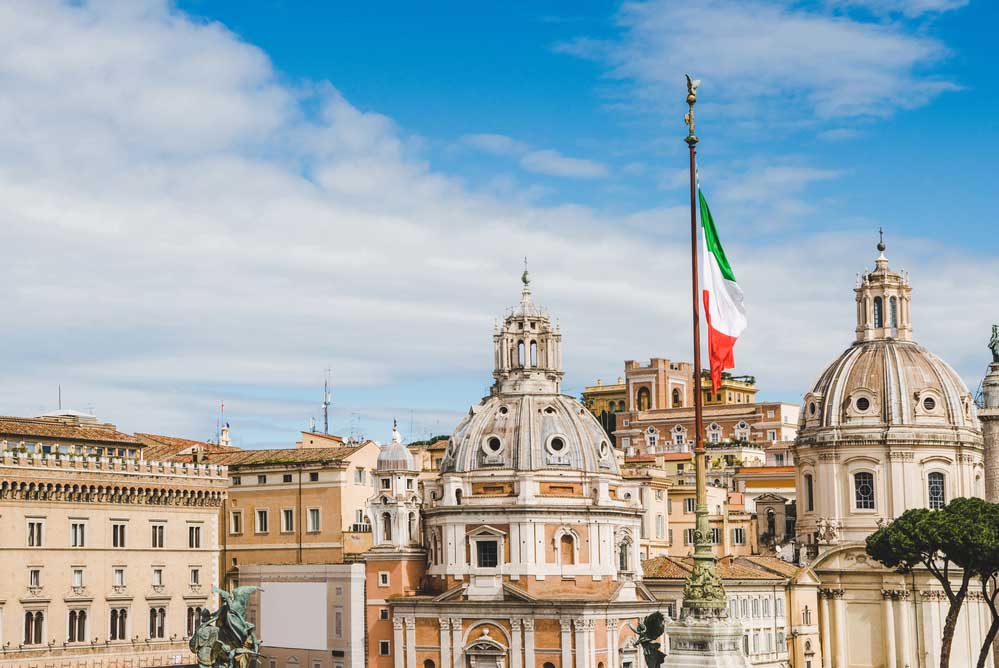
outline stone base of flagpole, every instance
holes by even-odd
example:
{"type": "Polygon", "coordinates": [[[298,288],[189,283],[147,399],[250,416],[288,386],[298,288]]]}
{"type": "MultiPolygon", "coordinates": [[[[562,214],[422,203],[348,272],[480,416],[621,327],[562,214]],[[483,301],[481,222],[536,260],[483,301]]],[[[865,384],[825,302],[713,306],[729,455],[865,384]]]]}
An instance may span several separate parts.
{"type": "Polygon", "coordinates": [[[750,668],[751,664],[743,651],[743,630],[741,624],[725,617],[708,617],[700,618],[691,615],[672,623],[666,629],[669,641],[669,650],[663,668],[750,668]]]}

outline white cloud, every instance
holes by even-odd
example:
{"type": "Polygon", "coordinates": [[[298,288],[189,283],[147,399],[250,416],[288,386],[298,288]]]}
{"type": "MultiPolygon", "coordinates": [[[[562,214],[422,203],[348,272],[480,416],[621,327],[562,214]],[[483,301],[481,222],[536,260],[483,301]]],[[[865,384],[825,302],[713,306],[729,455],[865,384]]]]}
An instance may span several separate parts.
{"type": "Polygon", "coordinates": [[[611,77],[635,84],[624,95],[657,106],[682,107],[683,74],[688,71],[704,81],[701,91],[702,109],[708,105],[741,118],[776,121],[862,117],[886,116],[898,109],[918,107],[943,92],[957,88],[953,82],[923,74],[947,56],[947,49],[939,42],[895,24],[866,21],[809,10],[778,2],[714,0],[693,4],[660,0],[625,3],[617,17],[623,34],[617,42],[582,38],[556,46],[557,50],[606,62],[611,77]],[[811,115],[797,119],[796,109],[811,109],[811,115]],[[665,90],[673,93],[664,101],[665,90]]]}
{"type": "Polygon", "coordinates": [[[539,150],[530,152],[523,156],[521,164],[524,169],[531,172],[555,176],[586,179],[601,178],[607,176],[608,172],[606,165],[591,160],[567,157],[553,150],[539,150]]]}
{"type": "MultiPolygon", "coordinates": [[[[570,392],[598,376],[615,377],[626,358],[688,357],[689,283],[686,209],[682,204],[612,216],[579,205],[537,206],[511,186],[502,196],[477,193],[427,163],[416,141],[384,115],[359,109],[326,83],[295,89],[281,83],[264,54],[217,25],[192,22],[160,2],[68,4],[42,1],[0,6],[0,264],[0,311],[7,316],[0,356],[0,412],[29,415],[54,406],[56,384],[77,408],[93,402],[99,415],[127,429],[203,437],[211,433],[218,399],[224,398],[237,430],[256,430],[245,444],[288,443],[319,402],[300,402],[302,392],[321,383],[320,369],[333,365],[339,395],[352,388],[365,397],[352,405],[335,398],[340,427],[356,412],[380,421],[408,404],[425,425],[457,416],[489,383],[492,320],[518,298],[521,257],[530,255],[536,297],[561,319],[570,392]],[[456,382],[475,387],[455,398],[448,391],[456,382]]],[[[742,370],[757,374],[765,390],[793,399],[850,338],[853,272],[873,254],[868,242],[843,232],[758,246],[726,233],[726,248],[746,289],[752,324],[736,355],[742,370]]],[[[916,290],[912,311],[920,339],[969,374],[978,372],[977,358],[953,331],[984,332],[997,298],[978,277],[999,271],[993,258],[947,256],[945,249],[892,238],[892,253],[908,252],[916,290]],[[949,281],[965,286],[956,296],[949,281]]],[[[732,178],[731,228],[753,225],[735,210],[764,211],[759,193],[778,186],[805,202],[809,185],[828,177],[825,171],[765,163],[754,186],[732,178]]],[[[593,166],[569,163],[579,174],[593,166]]]]}
{"type": "Polygon", "coordinates": [[[829,4],[850,7],[863,7],[877,14],[901,14],[910,18],[918,17],[927,14],[937,14],[959,9],[969,4],[969,0],[832,0],[829,4]]]}
{"type": "Polygon", "coordinates": [[[499,134],[473,134],[462,137],[462,143],[484,152],[501,156],[519,156],[521,167],[528,172],[566,178],[592,179],[606,177],[609,172],[607,166],[599,162],[588,159],[569,157],[550,149],[535,150],[527,143],[499,134]]]}

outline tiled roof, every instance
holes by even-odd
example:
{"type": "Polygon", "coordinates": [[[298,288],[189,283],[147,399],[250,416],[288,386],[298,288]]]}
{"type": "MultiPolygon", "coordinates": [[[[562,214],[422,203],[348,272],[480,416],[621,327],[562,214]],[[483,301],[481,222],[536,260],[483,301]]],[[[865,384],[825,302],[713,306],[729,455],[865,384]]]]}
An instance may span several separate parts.
{"type": "MultiPolygon", "coordinates": [[[[719,559],[717,563],[717,573],[724,580],[781,580],[792,575],[774,572],[777,569],[769,569],[753,562],[743,562],[741,558],[734,558],[730,556],[719,559]]],[[[642,561],[643,574],[645,578],[662,579],[687,579],[693,567],[693,559],[689,557],[677,557],[662,556],[642,561]]]]}
{"type": "Polygon", "coordinates": [[[247,450],[219,453],[208,453],[206,462],[230,467],[247,466],[256,466],[280,464],[302,464],[309,463],[322,464],[342,461],[362,448],[367,444],[348,447],[320,448],[298,448],[247,450]]]}
{"type": "Polygon", "coordinates": [[[0,440],[15,441],[37,439],[43,439],[57,441],[88,441],[96,443],[109,443],[141,446],[141,443],[132,436],[118,431],[113,425],[93,423],[75,423],[55,418],[27,418],[8,416],[0,416],[0,440]]]}
{"type": "Polygon", "coordinates": [[[766,569],[777,572],[786,577],[794,578],[800,573],[801,568],[776,557],[757,555],[755,556],[749,556],[737,557],[735,561],[743,563],[747,562],[757,567],[766,569]]]}

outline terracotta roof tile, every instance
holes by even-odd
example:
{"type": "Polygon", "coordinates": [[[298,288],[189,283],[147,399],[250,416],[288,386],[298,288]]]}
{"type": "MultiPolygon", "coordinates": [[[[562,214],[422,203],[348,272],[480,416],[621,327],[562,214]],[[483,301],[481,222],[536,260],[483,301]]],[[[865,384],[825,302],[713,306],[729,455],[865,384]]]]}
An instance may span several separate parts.
{"type": "Polygon", "coordinates": [[[208,453],[207,458],[208,463],[222,465],[230,467],[281,464],[327,463],[342,461],[362,448],[367,444],[357,445],[358,446],[326,448],[298,448],[247,450],[219,453],[208,453]]]}
{"type": "Polygon", "coordinates": [[[114,425],[93,423],[74,423],[56,418],[28,418],[8,416],[0,416],[0,440],[16,441],[38,439],[61,441],[87,441],[99,444],[120,444],[138,446],[143,445],[131,435],[118,431],[114,425]]]}
{"type": "MultiPolygon", "coordinates": [[[[792,576],[776,573],[751,562],[747,563],[741,562],[741,558],[737,559],[730,556],[719,559],[717,563],[717,571],[722,580],[777,580],[792,576]]],[[[690,557],[677,557],[661,556],[641,562],[645,578],[676,579],[686,579],[692,570],[694,560],[690,557]]]]}

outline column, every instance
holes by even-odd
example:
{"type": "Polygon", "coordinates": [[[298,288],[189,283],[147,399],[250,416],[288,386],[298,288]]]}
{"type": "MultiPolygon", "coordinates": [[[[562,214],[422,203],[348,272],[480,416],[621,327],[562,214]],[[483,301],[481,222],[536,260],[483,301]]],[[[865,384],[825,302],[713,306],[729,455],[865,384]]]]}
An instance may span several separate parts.
{"type": "Polygon", "coordinates": [[[925,647],[926,664],[927,668],[937,668],[939,659],[939,642],[942,631],[940,623],[936,596],[938,592],[929,590],[925,590],[920,592],[926,629],[923,635],[925,647]]]}
{"type": "Polygon", "coordinates": [[[586,660],[587,653],[585,645],[585,637],[586,619],[578,618],[572,621],[575,633],[575,668],[588,668],[586,660]]]}
{"type": "Polygon", "coordinates": [[[821,641],[822,655],[822,664],[823,668],[832,668],[832,636],[830,620],[831,613],[830,596],[830,590],[826,589],[820,589],[818,595],[820,606],[821,641]]]}
{"type": "Polygon", "coordinates": [[[443,617],[438,619],[440,627],[440,662],[441,668],[451,668],[451,649],[450,626],[450,619],[443,617]]]}
{"type": "Polygon", "coordinates": [[[416,654],[415,631],[415,618],[411,616],[404,619],[405,627],[406,657],[406,668],[416,668],[416,654]]]}
{"type": "Polygon", "coordinates": [[[588,619],[586,629],[586,651],[587,661],[589,668],[595,668],[596,664],[596,653],[595,632],[596,620],[592,619],[588,619]]]}
{"type": "Polygon", "coordinates": [[[515,618],[511,620],[511,653],[510,668],[522,668],[521,627],[521,623],[520,619],[515,618]]]}
{"type": "Polygon", "coordinates": [[[915,666],[915,658],[916,654],[913,650],[913,644],[911,640],[912,614],[912,607],[910,599],[910,593],[907,589],[896,592],[899,601],[900,613],[900,625],[901,660],[903,666],[915,666]]]}
{"type": "Polygon", "coordinates": [[[894,592],[890,590],[882,590],[884,618],[884,631],[886,663],[886,668],[896,668],[897,664],[897,651],[895,637],[896,633],[893,608],[893,604],[894,592]]]}
{"type": "Polygon", "coordinates": [[[849,639],[847,626],[846,603],[843,589],[837,589],[833,591],[833,601],[835,624],[835,633],[837,634],[836,653],[836,667],[848,667],[847,658],[847,643],[849,639]]]}
{"type": "Polygon", "coordinates": [[[606,633],[607,659],[605,663],[606,668],[617,668],[618,662],[618,650],[617,645],[618,637],[619,619],[615,618],[608,618],[606,621],[606,633]]]}
{"type": "Polygon", "coordinates": [[[403,620],[398,617],[393,617],[393,644],[394,668],[404,668],[403,641],[403,620]]]}
{"type": "Polygon", "coordinates": [[[525,668],[535,668],[535,650],[534,627],[534,619],[523,619],[524,639],[524,658],[525,668]]]}
{"type": "Polygon", "coordinates": [[[451,618],[452,642],[452,652],[453,668],[464,668],[464,663],[462,637],[462,622],[461,618],[451,618]]]}
{"type": "Polygon", "coordinates": [[[560,640],[561,648],[561,664],[562,668],[569,668],[572,664],[572,650],[571,623],[569,619],[564,618],[560,620],[561,636],[560,640]]]}

